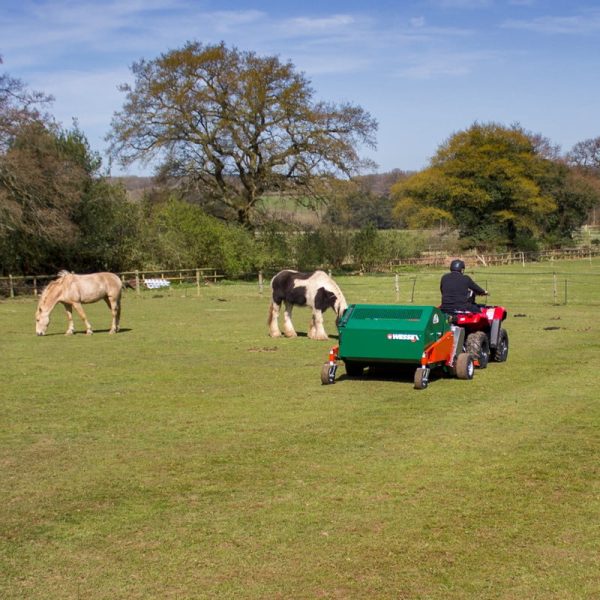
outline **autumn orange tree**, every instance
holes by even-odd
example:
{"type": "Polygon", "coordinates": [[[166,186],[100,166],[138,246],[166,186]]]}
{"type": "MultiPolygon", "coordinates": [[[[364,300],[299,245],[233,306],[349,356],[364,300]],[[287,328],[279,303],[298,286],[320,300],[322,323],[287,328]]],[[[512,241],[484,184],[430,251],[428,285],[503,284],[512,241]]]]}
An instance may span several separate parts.
{"type": "Polygon", "coordinates": [[[249,227],[258,199],[267,192],[281,192],[297,200],[308,202],[321,200],[332,178],[353,175],[368,163],[358,155],[363,146],[374,147],[377,123],[364,109],[350,104],[337,105],[316,100],[308,80],[290,63],[225,46],[188,42],[184,47],[161,55],[153,60],[143,60],[132,65],[135,84],[121,86],[127,97],[122,110],[115,113],[109,137],[111,154],[125,165],[137,161],[158,161],[160,175],[200,194],[207,205],[220,204],[226,217],[249,227]]]}

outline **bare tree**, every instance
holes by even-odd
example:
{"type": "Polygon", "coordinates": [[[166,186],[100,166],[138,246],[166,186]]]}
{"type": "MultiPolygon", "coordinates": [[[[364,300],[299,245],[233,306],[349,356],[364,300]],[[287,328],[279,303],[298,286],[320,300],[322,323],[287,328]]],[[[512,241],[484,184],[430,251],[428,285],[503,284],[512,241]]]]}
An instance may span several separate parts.
{"type": "Polygon", "coordinates": [[[136,84],[120,88],[128,94],[123,110],[115,114],[109,136],[111,154],[125,165],[135,161],[162,161],[160,173],[199,191],[207,201],[221,203],[238,222],[248,226],[257,201],[266,192],[283,192],[297,199],[319,199],[323,183],[330,178],[356,174],[368,164],[359,157],[360,146],[374,147],[377,123],[365,110],[350,104],[337,105],[313,101],[313,91],[305,77],[296,71],[290,62],[283,63],[276,57],[260,57],[253,53],[226,48],[225,44],[204,46],[190,41],[182,49],[169,52],[152,61],[142,60],[132,66],[136,84]]]}
{"type": "MultiPolygon", "coordinates": [[[[44,107],[53,101],[53,97],[40,92],[28,90],[22,81],[12,77],[5,73],[0,73],[0,151],[5,151],[21,126],[39,120],[49,122],[50,118],[47,114],[42,112],[44,107]]],[[[0,64],[4,63],[0,55],[0,64]]]]}
{"type": "Polygon", "coordinates": [[[600,137],[596,137],[579,142],[573,146],[572,150],[568,153],[567,158],[568,161],[571,165],[586,168],[598,170],[600,167],[600,137]]]}

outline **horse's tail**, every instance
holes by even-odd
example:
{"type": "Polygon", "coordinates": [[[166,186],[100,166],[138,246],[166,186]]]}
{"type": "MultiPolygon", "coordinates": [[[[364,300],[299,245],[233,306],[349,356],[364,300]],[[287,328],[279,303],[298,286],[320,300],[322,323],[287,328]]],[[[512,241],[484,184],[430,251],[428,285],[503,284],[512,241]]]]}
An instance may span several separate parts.
{"type": "Polygon", "coordinates": [[[268,317],[267,324],[270,326],[273,319],[273,301],[271,301],[269,305],[268,317]]]}
{"type": "Polygon", "coordinates": [[[122,288],[127,289],[127,288],[132,289],[136,289],[137,285],[135,280],[125,280],[123,281],[122,282],[122,288]]]}

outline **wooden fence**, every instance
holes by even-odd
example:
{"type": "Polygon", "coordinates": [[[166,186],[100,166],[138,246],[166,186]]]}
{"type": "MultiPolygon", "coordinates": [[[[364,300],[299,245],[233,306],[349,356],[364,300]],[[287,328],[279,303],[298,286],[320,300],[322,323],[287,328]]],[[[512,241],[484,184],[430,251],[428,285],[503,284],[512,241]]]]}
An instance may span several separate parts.
{"type": "MultiPolygon", "coordinates": [[[[462,257],[470,267],[481,266],[491,266],[517,264],[525,265],[526,263],[559,260],[572,260],[590,259],[600,255],[600,247],[584,247],[529,252],[514,252],[498,254],[482,254],[466,255],[462,257]]],[[[429,267],[448,266],[451,260],[457,257],[444,252],[429,252],[415,258],[397,259],[389,262],[390,271],[396,267],[409,265],[429,267]]]]}
{"type": "MultiPolygon", "coordinates": [[[[215,283],[224,277],[217,269],[209,267],[202,268],[171,270],[139,270],[117,273],[123,281],[135,288],[138,292],[145,287],[144,281],[151,279],[160,279],[171,283],[184,284],[195,284],[199,290],[201,286],[207,283],[215,283]]],[[[0,296],[10,297],[12,298],[18,295],[38,295],[48,282],[56,278],[56,274],[50,275],[12,276],[0,277],[0,296]]]]}
{"type": "MultiPolygon", "coordinates": [[[[527,263],[571,259],[576,260],[591,259],[600,255],[600,246],[585,247],[533,252],[515,252],[499,254],[484,254],[466,255],[462,257],[470,268],[503,265],[518,264],[523,266],[527,263]]],[[[170,270],[137,270],[118,273],[121,278],[137,289],[138,293],[145,287],[144,281],[148,279],[159,279],[178,284],[194,284],[199,292],[201,286],[209,282],[216,283],[225,276],[216,269],[211,267],[170,270]]],[[[19,276],[9,275],[0,279],[0,296],[14,297],[18,295],[38,295],[46,284],[57,275],[45,275],[19,276]]],[[[374,270],[392,272],[397,271],[398,267],[407,266],[432,267],[447,267],[452,259],[457,257],[443,252],[428,252],[419,257],[394,260],[379,266],[374,270]]],[[[263,273],[259,272],[256,276],[258,279],[259,289],[262,294],[264,284],[263,273]]]]}

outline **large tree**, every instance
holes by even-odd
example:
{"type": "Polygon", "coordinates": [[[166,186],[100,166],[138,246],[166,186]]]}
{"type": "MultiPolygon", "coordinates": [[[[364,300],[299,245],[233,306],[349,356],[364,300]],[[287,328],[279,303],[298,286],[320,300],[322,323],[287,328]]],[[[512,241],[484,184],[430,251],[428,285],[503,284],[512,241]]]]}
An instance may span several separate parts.
{"type": "MultiPolygon", "coordinates": [[[[36,91],[29,90],[22,80],[10,76],[8,73],[0,73],[0,152],[6,151],[7,147],[23,126],[35,122],[50,123],[51,117],[44,110],[53,100],[52,96],[36,91]]],[[[0,55],[0,65],[4,62],[0,55]]]]}
{"type": "Polygon", "coordinates": [[[429,168],[394,186],[392,193],[397,202],[395,211],[410,227],[428,227],[442,223],[455,226],[466,244],[484,246],[531,247],[531,241],[545,236],[554,239],[567,237],[585,218],[590,200],[588,191],[572,179],[570,170],[557,158],[549,145],[538,136],[527,133],[518,126],[506,127],[494,123],[477,124],[452,136],[440,148],[432,160],[429,168]]]}
{"type": "Polygon", "coordinates": [[[575,166],[595,171],[597,175],[600,171],[600,137],[597,137],[584,140],[575,144],[567,156],[569,163],[575,166]]]}
{"type": "Polygon", "coordinates": [[[306,78],[289,62],[282,62],[276,57],[262,57],[220,44],[212,46],[190,41],[183,48],[171,51],[153,60],[143,60],[132,65],[136,84],[121,86],[127,96],[123,109],[115,114],[109,136],[112,154],[125,165],[138,161],[160,161],[160,174],[199,192],[208,204],[217,202],[224,206],[231,217],[245,225],[250,225],[253,210],[259,198],[267,192],[281,191],[297,199],[321,199],[329,178],[355,174],[368,163],[359,157],[360,146],[374,147],[377,123],[366,111],[355,105],[318,102],[306,78]]]}

